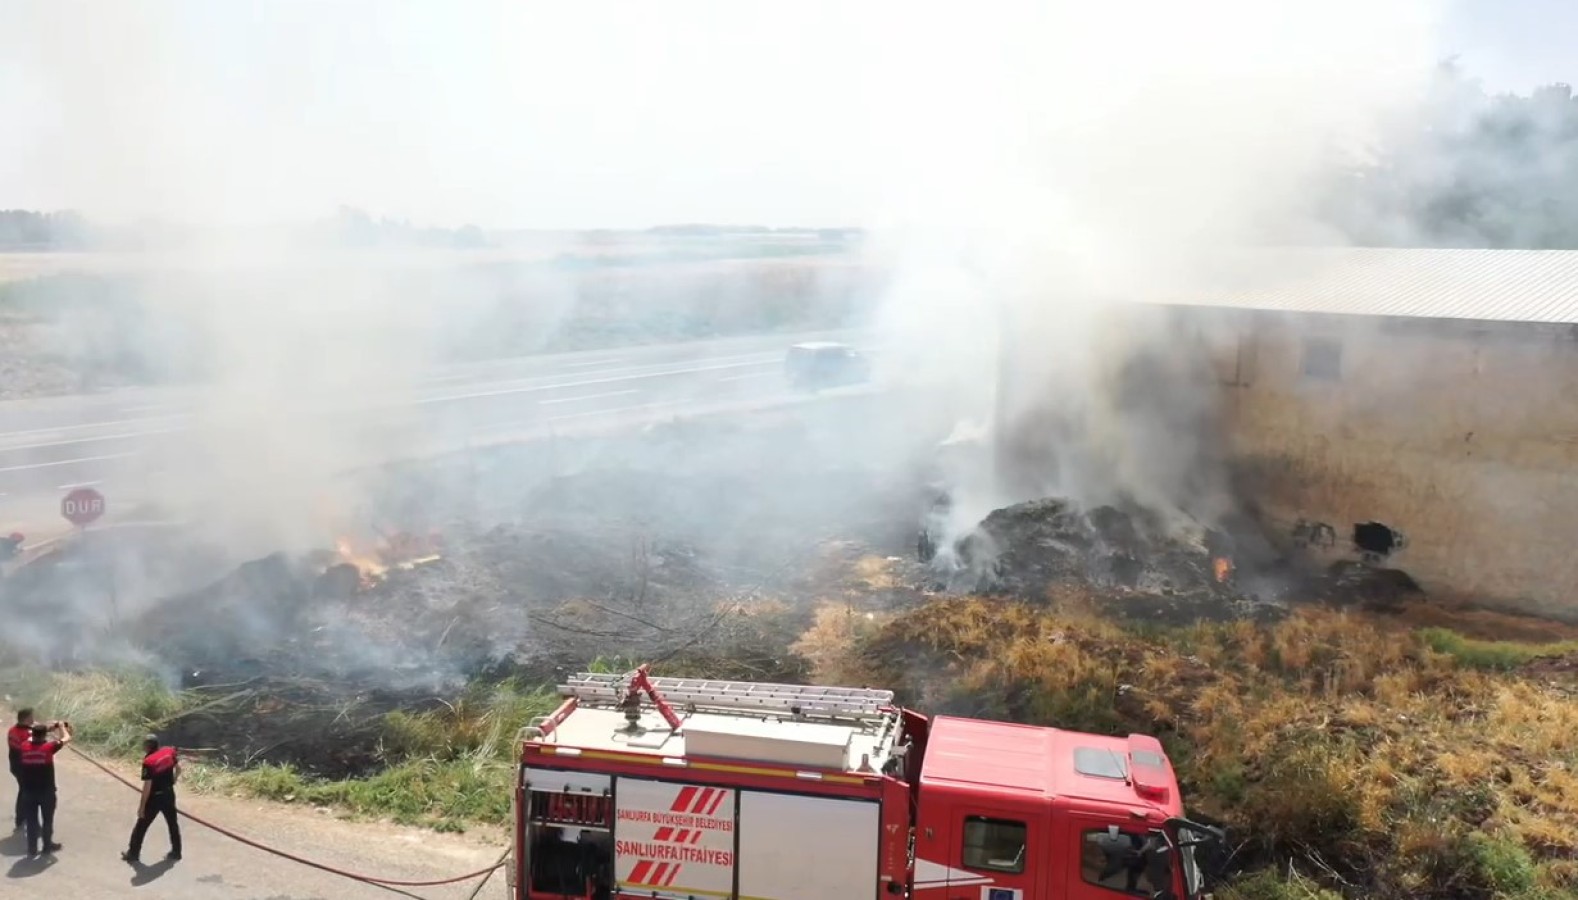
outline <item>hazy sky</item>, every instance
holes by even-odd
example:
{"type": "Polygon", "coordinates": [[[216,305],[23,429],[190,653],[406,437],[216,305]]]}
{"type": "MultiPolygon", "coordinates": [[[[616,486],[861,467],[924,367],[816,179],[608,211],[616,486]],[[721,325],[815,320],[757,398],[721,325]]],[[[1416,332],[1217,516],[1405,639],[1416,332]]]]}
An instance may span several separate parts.
{"type": "MultiPolygon", "coordinates": [[[[860,223],[927,183],[919,161],[991,160],[993,136],[1015,120],[1005,98],[1029,104],[1024,84],[1034,80],[1035,28],[1080,16],[1079,3],[1023,0],[793,0],[581,0],[549,3],[542,0],[283,0],[249,4],[198,0],[0,0],[0,208],[79,208],[111,219],[145,215],[245,220],[318,214],[344,203],[425,222],[534,227],[637,226],[678,221],[802,224],[860,223]]],[[[1560,0],[1397,0],[1415,10],[1442,10],[1439,55],[1455,53],[1493,89],[1527,90],[1535,84],[1578,77],[1578,3],[1560,0]]],[[[1111,27],[1100,37],[1121,42],[1130,36],[1111,27]]],[[[1151,20],[1137,2],[1133,22],[1151,20]]],[[[1287,0],[1314,10],[1319,0],[1287,0]]]]}
{"type": "Polygon", "coordinates": [[[1482,80],[1488,90],[1526,93],[1535,86],[1557,82],[1578,83],[1578,4],[1568,0],[1451,0],[1443,30],[1443,54],[1457,53],[1466,70],[1482,80]]]}

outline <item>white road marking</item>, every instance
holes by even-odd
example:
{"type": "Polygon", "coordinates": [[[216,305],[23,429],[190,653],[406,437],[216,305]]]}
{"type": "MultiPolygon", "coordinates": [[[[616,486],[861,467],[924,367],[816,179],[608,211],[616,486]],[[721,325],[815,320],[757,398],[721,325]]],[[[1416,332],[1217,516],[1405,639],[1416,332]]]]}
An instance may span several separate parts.
{"type": "Polygon", "coordinates": [[[62,485],[57,486],[57,490],[69,490],[78,488],[95,486],[102,483],[102,480],[89,481],[62,485]]]}
{"type": "Polygon", "coordinates": [[[550,422],[570,420],[603,415],[612,415],[696,403],[692,398],[664,401],[635,406],[591,411],[564,415],[548,418],[550,422]]]}
{"type": "Polygon", "coordinates": [[[47,442],[12,446],[0,446],[0,453],[5,453],[73,445],[85,443],[101,442],[178,433],[192,430],[188,428],[175,428],[122,433],[111,435],[101,435],[47,442]]]}
{"type": "Polygon", "coordinates": [[[550,405],[577,402],[638,393],[639,389],[626,389],[628,390],[615,391],[561,398],[538,400],[539,405],[550,405]]]}
{"type": "Polygon", "coordinates": [[[138,455],[134,453],[123,453],[91,457],[62,460],[40,463],[0,467],[0,472],[21,471],[93,462],[105,461],[132,457],[138,455]]]}
{"type": "MultiPolygon", "coordinates": [[[[703,364],[723,362],[754,361],[762,365],[779,363],[782,359],[776,354],[765,354],[759,352],[652,362],[603,370],[571,373],[553,370],[538,373],[478,380],[478,385],[525,385],[559,377],[577,377],[623,375],[653,375],[681,373],[708,370],[703,364]]],[[[560,365],[559,369],[568,368],[560,365]]]]}
{"type": "MultiPolygon", "coordinates": [[[[779,361],[776,354],[769,355],[758,353],[738,354],[652,362],[598,371],[568,372],[562,370],[572,368],[575,364],[562,364],[546,371],[533,374],[523,374],[512,377],[476,378],[476,384],[480,386],[500,386],[523,387],[560,377],[610,376],[617,374],[641,377],[675,374],[705,370],[701,368],[694,368],[695,364],[745,360],[756,360],[763,364],[779,361]],[[689,368],[667,369],[661,372],[652,370],[676,365],[693,366],[689,368]]],[[[448,398],[441,397],[425,398],[416,402],[440,402],[448,398]]],[[[459,395],[457,399],[469,399],[469,395],[459,395]]]]}
{"type": "MultiPolygon", "coordinates": [[[[581,362],[563,364],[560,368],[582,368],[591,366],[611,364],[624,361],[624,357],[619,358],[603,359],[581,362]]],[[[662,363],[653,363],[657,365],[662,363]]]]}
{"type": "Polygon", "coordinates": [[[688,374],[695,372],[734,369],[762,365],[761,362],[746,362],[679,370],[673,370],[634,375],[582,380],[574,382],[504,388],[463,394],[424,398],[413,401],[410,405],[421,405],[535,392],[565,388],[595,385],[688,374]]]}
{"type": "Polygon", "coordinates": [[[724,377],[717,379],[720,382],[727,382],[758,379],[762,378],[778,376],[780,374],[776,371],[768,371],[770,372],[751,373],[724,377]]]}
{"type": "Polygon", "coordinates": [[[189,413],[165,416],[139,417],[98,422],[20,430],[0,433],[0,438],[31,436],[47,434],[53,435],[74,431],[153,422],[164,420],[175,420],[191,418],[189,413]]]}

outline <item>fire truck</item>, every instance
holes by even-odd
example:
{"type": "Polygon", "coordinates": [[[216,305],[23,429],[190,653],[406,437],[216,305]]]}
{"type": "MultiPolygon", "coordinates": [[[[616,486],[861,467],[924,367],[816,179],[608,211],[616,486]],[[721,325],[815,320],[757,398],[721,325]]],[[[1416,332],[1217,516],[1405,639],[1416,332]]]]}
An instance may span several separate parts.
{"type": "Polygon", "coordinates": [[[927,717],[896,705],[889,690],[655,677],[643,666],[626,674],[580,673],[561,686],[562,705],[522,729],[507,884],[513,900],[703,900],[845,900],[893,898],[920,900],[1197,900],[1207,896],[1194,851],[1222,839],[1222,831],[1184,819],[1177,778],[1158,740],[1141,734],[1118,737],[950,716],[927,717]]]}

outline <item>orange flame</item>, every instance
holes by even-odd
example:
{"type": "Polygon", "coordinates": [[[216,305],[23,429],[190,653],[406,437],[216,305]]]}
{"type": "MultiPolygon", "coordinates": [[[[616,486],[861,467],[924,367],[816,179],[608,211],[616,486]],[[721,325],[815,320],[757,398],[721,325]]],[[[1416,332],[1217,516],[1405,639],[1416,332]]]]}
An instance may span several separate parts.
{"type": "Polygon", "coordinates": [[[1233,565],[1231,560],[1226,557],[1217,557],[1213,559],[1213,571],[1217,582],[1220,583],[1226,582],[1231,575],[1233,570],[1233,565]]]}
{"type": "Polygon", "coordinates": [[[338,537],[335,544],[339,563],[353,565],[359,572],[361,585],[365,590],[383,578],[389,567],[381,561],[376,551],[364,551],[357,548],[348,537],[338,537]]]}
{"type": "Polygon", "coordinates": [[[405,532],[398,532],[378,540],[377,546],[360,549],[350,537],[339,537],[334,541],[339,564],[350,564],[359,571],[361,589],[369,589],[384,579],[392,568],[408,569],[441,559],[442,538],[436,531],[422,537],[405,532]]]}

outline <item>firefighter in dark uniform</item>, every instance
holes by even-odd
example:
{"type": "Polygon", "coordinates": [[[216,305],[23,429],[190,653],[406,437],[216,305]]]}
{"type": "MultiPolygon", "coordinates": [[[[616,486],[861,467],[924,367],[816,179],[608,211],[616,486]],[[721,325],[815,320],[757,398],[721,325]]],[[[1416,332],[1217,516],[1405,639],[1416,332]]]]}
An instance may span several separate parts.
{"type": "Polygon", "coordinates": [[[174,861],[182,859],[182,845],[176,805],[175,784],[179,774],[179,760],[175,747],[161,747],[156,735],[148,735],[144,742],[145,757],[142,764],[142,795],[138,817],[131,834],[128,848],[122,855],[122,859],[134,865],[140,864],[140,853],[146,832],[156,817],[163,815],[167,824],[171,849],[165,859],[174,861]]]}
{"type": "Polygon", "coordinates": [[[69,722],[58,722],[55,729],[36,722],[31,728],[30,739],[21,747],[19,768],[28,857],[36,857],[41,853],[51,854],[61,849],[61,845],[53,841],[53,823],[56,806],[56,790],[54,756],[73,739],[69,722]],[[58,730],[62,736],[55,740],[48,740],[51,730],[58,730]]]}
{"type": "Polygon", "coordinates": [[[21,748],[30,738],[34,718],[33,709],[23,708],[16,713],[16,723],[8,729],[7,738],[9,771],[17,785],[17,793],[14,806],[14,831],[19,832],[24,829],[23,803],[21,790],[20,759],[21,748]]]}

